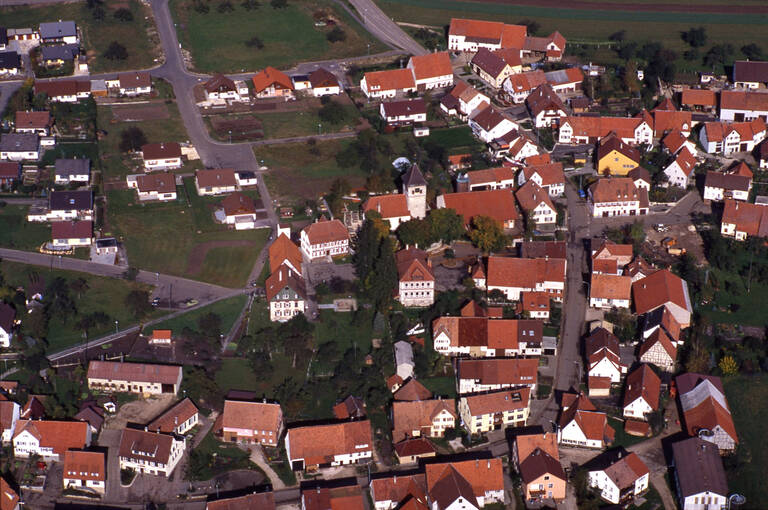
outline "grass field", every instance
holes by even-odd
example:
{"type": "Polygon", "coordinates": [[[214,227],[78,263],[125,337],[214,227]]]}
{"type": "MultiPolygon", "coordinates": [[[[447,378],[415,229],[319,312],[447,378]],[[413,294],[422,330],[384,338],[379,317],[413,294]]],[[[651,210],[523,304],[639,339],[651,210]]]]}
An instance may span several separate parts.
{"type": "Polygon", "coordinates": [[[41,223],[29,223],[26,218],[28,210],[28,206],[12,205],[6,205],[0,208],[0,246],[8,248],[13,248],[23,250],[35,250],[44,242],[50,239],[51,234],[49,225],[41,223]]]}
{"type": "Polygon", "coordinates": [[[225,394],[231,389],[256,391],[260,388],[259,381],[249,363],[249,361],[243,358],[228,358],[222,360],[221,367],[215,376],[215,380],[222,393],[225,394]]]}
{"type": "MultiPolygon", "coordinates": [[[[134,122],[117,122],[114,116],[112,106],[98,106],[97,122],[98,128],[108,133],[99,140],[99,149],[104,158],[102,162],[105,178],[121,177],[141,170],[141,159],[133,160],[119,150],[122,131],[130,127],[137,127],[143,131],[149,143],[170,142],[184,142],[189,140],[188,136],[175,103],[157,103],[161,106],[167,108],[169,118],[134,122]]],[[[189,172],[202,167],[199,161],[187,163],[179,172],[189,172]]]]}
{"type": "MultiPolygon", "coordinates": [[[[548,34],[558,29],[568,40],[606,41],[610,35],[620,30],[626,30],[626,39],[638,41],[657,41],[670,48],[681,51],[688,48],[681,38],[679,34],[693,26],[705,26],[709,40],[702,54],[710,45],[729,42],[737,49],[746,44],[755,43],[768,48],[768,32],[764,29],[768,20],[768,15],[737,14],[681,13],[653,12],[652,6],[647,11],[553,9],[548,7],[518,6],[493,2],[472,2],[457,0],[380,0],[376,3],[395,21],[440,26],[448,25],[452,17],[474,18],[515,23],[525,19],[537,21],[540,25],[539,34],[548,34]]],[[[730,4],[723,0],[714,0],[707,2],[726,6],[730,4]]],[[[698,4],[702,2],[690,0],[690,4],[698,4]]]]}
{"type": "Polygon", "coordinates": [[[178,34],[183,47],[190,50],[196,70],[207,72],[230,72],[259,69],[269,65],[279,68],[291,66],[298,62],[323,60],[363,55],[388,49],[369,35],[340,8],[328,0],[289,1],[285,9],[273,9],[265,2],[257,9],[248,11],[237,2],[232,2],[233,12],[220,13],[212,3],[210,13],[204,14],[195,11],[192,0],[172,0],[170,5],[174,18],[179,25],[178,34]],[[313,14],[324,12],[338,20],[338,25],[346,34],[346,41],[333,43],[326,40],[326,34],[332,28],[314,26],[313,14]],[[245,43],[254,37],[258,37],[263,43],[263,49],[249,48],[245,43]]]}
{"type": "MultiPolygon", "coordinates": [[[[150,286],[125,280],[94,276],[89,274],[28,265],[6,261],[0,261],[0,269],[8,285],[26,287],[30,282],[30,277],[35,275],[47,285],[56,277],[62,277],[70,281],[80,278],[86,279],[88,288],[78,297],[76,293],[72,292],[79,316],[99,311],[106,313],[111,318],[108,324],[93,328],[89,333],[89,338],[94,338],[114,331],[114,320],[118,320],[120,329],[124,329],[138,322],[124,305],[125,298],[131,290],[151,290],[150,286]]],[[[66,322],[54,318],[49,322],[47,339],[49,352],[55,352],[83,341],[82,332],[74,328],[78,317],[72,317],[66,322]]],[[[166,312],[156,312],[154,316],[159,316],[166,312]]]]}
{"type": "Polygon", "coordinates": [[[755,376],[740,376],[722,379],[740,441],[738,458],[744,461],[734,468],[727,469],[730,492],[737,492],[746,496],[748,502],[741,508],[747,510],[764,508],[765,503],[768,499],[768,484],[765,483],[768,478],[768,451],[765,447],[765,425],[768,421],[768,375],[762,374],[755,376]]]}
{"type": "Polygon", "coordinates": [[[701,307],[701,314],[709,318],[714,323],[721,323],[764,327],[768,326],[768,316],[765,312],[765,304],[768,300],[768,286],[753,283],[748,294],[741,277],[737,275],[729,275],[713,267],[712,273],[720,283],[720,289],[716,293],[713,302],[724,310],[701,307]],[[725,289],[727,280],[736,286],[729,291],[725,289]]]}
{"type": "Polygon", "coordinates": [[[180,332],[186,328],[191,329],[195,331],[199,329],[198,322],[201,317],[209,313],[213,313],[217,315],[221,318],[221,331],[225,334],[230,330],[240,314],[245,304],[247,297],[244,295],[239,295],[216,302],[171,319],[162,322],[151,326],[151,330],[162,329],[169,329],[175,332],[180,332]]]}
{"type": "Polygon", "coordinates": [[[192,178],[187,178],[184,185],[193,207],[188,207],[184,198],[184,190],[180,189],[180,200],[170,203],[137,204],[134,191],[110,191],[107,195],[107,220],[111,233],[123,238],[132,264],[143,269],[182,276],[231,287],[239,287],[245,284],[251,269],[269,234],[267,229],[241,231],[229,230],[213,221],[213,206],[221,201],[223,197],[213,198],[197,197],[192,178]],[[191,264],[191,255],[202,249],[207,249],[201,264],[191,264]],[[226,245],[228,241],[248,241],[248,245],[226,245]]]}
{"type": "Polygon", "coordinates": [[[336,164],[335,156],[351,142],[347,140],[318,141],[314,147],[319,154],[312,154],[313,147],[307,144],[286,144],[258,147],[254,148],[255,156],[269,168],[266,178],[267,185],[275,196],[288,201],[297,201],[317,198],[318,194],[328,190],[333,180],[339,177],[345,178],[353,188],[363,184],[367,175],[359,168],[342,169],[336,164]]]}
{"type": "Polygon", "coordinates": [[[85,2],[60,3],[33,7],[23,6],[4,7],[0,9],[0,26],[16,28],[29,27],[37,28],[40,22],[54,22],[58,20],[74,20],[82,34],[82,45],[89,58],[89,68],[91,72],[98,72],[147,68],[152,67],[158,52],[153,41],[156,30],[150,7],[144,6],[137,0],[124,0],[120,2],[104,2],[105,18],[100,21],[95,20],[90,10],[86,9],[85,2]],[[127,48],[128,57],[121,61],[113,61],[100,57],[112,41],[117,41],[127,48]],[[133,15],[133,21],[125,22],[115,19],[113,13],[119,7],[128,7],[133,15]]]}
{"type": "Polygon", "coordinates": [[[449,153],[458,154],[480,150],[482,150],[482,146],[473,135],[470,126],[463,126],[445,129],[431,130],[430,135],[423,140],[427,142],[433,142],[445,148],[449,153]]]}

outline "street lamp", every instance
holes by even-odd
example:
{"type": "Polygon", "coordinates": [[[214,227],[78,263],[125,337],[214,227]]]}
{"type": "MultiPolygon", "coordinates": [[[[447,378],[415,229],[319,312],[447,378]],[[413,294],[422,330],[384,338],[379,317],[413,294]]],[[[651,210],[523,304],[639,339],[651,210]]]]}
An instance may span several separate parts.
{"type": "Polygon", "coordinates": [[[731,510],[732,506],[739,506],[743,505],[746,501],[746,497],[738,493],[734,493],[728,497],[728,501],[727,510],[731,510]]]}
{"type": "Polygon", "coordinates": [[[229,135],[229,144],[233,143],[232,142],[231,136],[232,132],[231,130],[228,131],[229,135]]]}
{"type": "Polygon", "coordinates": [[[116,327],[115,333],[117,334],[119,330],[118,331],[118,327],[119,321],[117,320],[115,320],[115,329],[116,327]]]}
{"type": "Polygon", "coordinates": [[[318,123],[318,135],[322,134],[321,133],[321,130],[322,124],[320,123],[318,123]]]}

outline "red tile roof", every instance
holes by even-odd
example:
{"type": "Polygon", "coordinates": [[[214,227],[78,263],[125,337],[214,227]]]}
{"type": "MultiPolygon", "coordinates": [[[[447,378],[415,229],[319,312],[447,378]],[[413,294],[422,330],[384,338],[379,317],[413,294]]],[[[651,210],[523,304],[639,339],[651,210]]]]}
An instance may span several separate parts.
{"type": "Polygon", "coordinates": [[[464,218],[465,225],[469,226],[473,218],[477,216],[487,216],[492,218],[503,226],[506,222],[517,220],[519,217],[512,192],[507,189],[490,190],[447,194],[443,195],[446,208],[453,209],[464,218]]]}
{"type": "Polygon", "coordinates": [[[562,259],[548,259],[544,258],[532,259],[490,256],[488,260],[487,283],[488,287],[512,287],[528,289],[535,289],[537,283],[546,282],[565,282],[565,273],[566,261],[562,259]]]}
{"type": "Polygon", "coordinates": [[[559,421],[560,427],[563,428],[574,420],[587,439],[591,440],[604,441],[612,438],[615,432],[607,423],[607,414],[598,411],[585,395],[581,394],[570,404],[566,407],[563,401],[564,409],[559,421]]]}
{"type": "Polygon", "coordinates": [[[167,173],[151,173],[153,174],[139,175],[136,180],[138,191],[145,193],[149,192],[164,193],[171,193],[176,192],[175,178],[173,174],[167,173]]]}
{"type": "Polygon", "coordinates": [[[68,449],[82,449],[89,445],[89,423],[78,421],[38,420],[20,420],[17,421],[14,437],[15,438],[25,431],[27,431],[38,440],[40,448],[51,448],[53,453],[62,456],[68,449]]]}
{"type": "Polygon", "coordinates": [[[172,142],[165,142],[163,143],[152,143],[143,145],[141,149],[143,158],[145,160],[169,159],[182,157],[180,143],[172,142]]]}
{"type": "Polygon", "coordinates": [[[392,407],[393,429],[392,436],[393,441],[397,442],[410,437],[415,437],[412,431],[419,431],[425,435],[429,435],[428,431],[431,427],[436,416],[446,411],[456,418],[458,415],[456,411],[456,403],[454,399],[403,401],[397,401],[393,402],[392,407]]]}
{"type": "Polygon", "coordinates": [[[249,197],[239,192],[234,192],[223,199],[221,203],[226,216],[232,216],[248,214],[255,214],[256,209],[253,200],[249,197]]]}
{"type": "Polygon", "coordinates": [[[410,213],[407,206],[407,200],[405,194],[390,194],[384,195],[371,196],[365,203],[363,207],[364,212],[375,211],[379,213],[383,219],[394,218],[410,217],[410,213]]]}
{"type": "Polygon", "coordinates": [[[498,458],[490,459],[477,459],[454,462],[427,464],[425,469],[428,491],[432,493],[436,484],[444,475],[451,468],[469,483],[476,497],[484,497],[487,492],[504,490],[504,483],[502,459],[498,458]]]}
{"type": "Polygon", "coordinates": [[[532,312],[542,312],[550,310],[550,294],[544,292],[529,291],[531,292],[521,292],[520,297],[521,306],[523,311],[532,312]]]}
{"type": "Polygon", "coordinates": [[[180,382],[182,375],[182,367],[177,365],[165,365],[142,363],[101,361],[93,360],[90,361],[87,375],[88,379],[102,379],[106,380],[139,382],[169,384],[176,384],[180,382]]]}
{"type": "Polygon", "coordinates": [[[304,459],[305,466],[312,466],[320,464],[329,463],[335,455],[339,455],[372,450],[371,428],[369,420],[361,420],[361,421],[347,422],[325,425],[301,426],[287,430],[287,441],[290,445],[290,454],[293,459],[304,459]]]}
{"type": "Polygon", "coordinates": [[[688,111],[654,111],[654,129],[656,136],[660,136],[665,133],[673,131],[679,131],[690,132],[692,128],[692,114],[688,111]]]}
{"type": "Polygon", "coordinates": [[[684,89],[681,94],[681,104],[687,106],[698,106],[717,107],[717,97],[714,91],[706,89],[684,89]]]}
{"type": "Polygon", "coordinates": [[[225,400],[224,407],[222,414],[223,418],[222,427],[227,428],[274,431],[276,437],[279,433],[282,423],[282,412],[280,404],[275,403],[251,401],[225,400]]]}
{"type": "Polygon", "coordinates": [[[736,230],[743,232],[750,236],[768,237],[768,206],[764,206],[728,199],[724,200],[724,209],[722,217],[722,222],[726,224],[732,224],[736,225],[736,230]]]}
{"type": "Polygon", "coordinates": [[[658,409],[660,392],[661,380],[653,371],[647,363],[642,365],[630,372],[626,379],[626,386],[623,406],[625,407],[641,397],[654,410],[658,409]]]}
{"type": "Polygon", "coordinates": [[[677,349],[671,339],[663,329],[658,328],[651,334],[641,346],[638,353],[638,358],[642,358],[656,343],[659,343],[670,358],[672,364],[677,360],[677,349]]]}
{"type": "Polygon", "coordinates": [[[303,257],[298,246],[294,243],[283,233],[269,246],[269,260],[270,268],[278,268],[284,261],[288,261],[296,270],[302,270],[303,257]]]}
{"type": "Polygon", "coordinates": [[[515,196],[522,210],[527,213],[532,213],[539,205],[543,203],[553,211],[556,211],[555,207],[550,198],[548,192],[543,189],[533,180],[527,180],[525,184],[516,191],[515,196]]]}
{"type": "Polygon", "coordinates": [[[612,274],[598,274],[594,273],[591,275],[590,298],[599,298],[615,300],[625,300],[629,301],[631,296],[631,288],[632,282],[630,276],[620,276],[612,274]]]}
{"type": "Polygon", "coordinates": [[[20,498],[18,494],[8,483],[4,477],[0,476],[0,510],[16,510],[20,502],[20,498]]]}
{"type": "Polygon", "coordinates": [[[444,76],[452,75],[453,71],[449,56],[449,52],[445,51],[418,56],[415,55],[411,57],[410,62],[416,80],[422,80],[444,76]]]}
{"type": "Polygon", "coordinates": [[[759,111],[764,111],[768,110],[768,94],[757,92],[729,90],[723,90],[720,94],[720,109],[726,109],[759,111]]]}
{"type": "MultiPolygon", "coordinates": [[[[371,490],[371,496],[375,503],[383,503],[389,501],[396,505],[403,502],[407,498],[412,497],[426,502],[426,484],[425,475],[421,473],[415,474],[395,474],[397,475],[372,480],[370,484],[371,490]]],[[[399,444],[412,443],[419,442],[429,444],[427,440],[421,439],[398,443],[399,444]]],[[[403,454],[398,451],[398,455],[403,456],[413,455],[413,453],[407,453],[403,454]]],[[[418,451],[430,451],[423,448],[418,451]]],[[[399,445],[395,445],[396,451],[399,445]]]]}
{"type": "Polygon", "coordinates": [[[265,292],[267,300],[270,301],[276,297],[282,290],[288,287],[299,295],[300,299],[306,299],[306,286],[302,275],[298,273],[287,265],[283,264],[271,273],[265,283],[265,292]]]}
{"type": "Polygon", "coordinates": [[[197,170],[195,173],[195,177],[199,188],[233,187],[237,187],[237,183],[234,169],[227,168],[225,169],[215,169],[197,170]]]}
{"type": "Polygon", "coordinates": [[[686,310],[690,311],[690,304],[687,299],[687,283],[679,277],[675,275],[665,268],[633,283],[632,290],[635,308],[638,314],[643,314],[668,303],[673,303],[686,310]]]}
{"type": "Polygon", "coordinates": [[[404,401],[427,400],[433,398],[433,393],[415,379],[411,378],[394,393],[393,397],[395,401],[404,401]]]}
{"type": "Polygon", "coordinates": [[[238,497],[222,499],[207,502],[205,510],[275,510],[274,494],[271,492],[249,494],[238,497]]]}
{"type": "Polygon", "coordinates": [[[406,68],[401,69],[397,69],[381,71],[377,71],[365,73],[364,79],[368,90],[380,91],[413,89],[416,86],[412,71],[406,68]]]}
{"type": "Polygon", "coordinates": [[[471,416],[479,416],[504,412],[509,412],[528,408],[530,399],[530,386],[518,389],[499,391],[462,397],[466,402],[471,416]]]}
{"type": "Polygon", "coordinates": [[[341,221],[336,219],[332,220],[324,220],[318,221],[309,225],[304,229],[309,241],[313,245],[322,244],[336,241],[349,240],[349,233],[341,221]]]}
{"type": "Polygon", "coordinates": [[[253,76],[252,81],[254,85],[254,90],[257,95],[273,85],[279,89],[284,89],[293,90],[293,84],[290,78],[284,73],[268,65],[264,70],[253,76]]]}
{"type": "Polygon", "coordinates": [[[103,452],[89,451],[68,450],[64,452],[63,461],[63,478],[70,479],[101,481],[106,481],[106,472],[105,457],[103,452]]]}
{"type": "Polygon", "coordinates": [[[16,129],[20,129],[24,128],[29,129],[40,129],[50,127],[52,123],[51,115],[49,111],[17,111],[15,115],[15,123],[14,125],[16,129]]]}
{"type": "Polygon", "coordinates": [[[395,254],[399,281],[434,281],[434,276],[430,263],[425,252],[414,248],[410,248],[399,251],[395,254]]]}
{"type": "Polygon", "coordinates": [[[168,464],[171,452],[173,446],[174,436],[167,434],[151,432],[138,429],[125,428],[122,432],[119,449],[119,456],[131,459],[164,464],[168,464]]]}
{"type": "Polygon", "coordinates": [[[469,180],[470,185],[478,185],[494,183],[499,183],[503,181],[510,181],[514,182],[515,174],[514,170],[510,167],[497,167],[486,169],[478,170],[467,172],[467,176],[469,180]]]}
{"type": "Polygon", "coordinates": [[[561,125],[567,123],[573,128],[573,136],[595,138],[602,138],[614,131],[622,139],[634,138],[636,128],[644,122],[644,118],[612,117],[601,117],[571,116],[562,121],[561,125]]]}
{"type": "Polygon", "coordinates": [[[177,426],[187,421],[198,413],[198,409],[192,401],[188,398],[184,398],[172,406],[150,422],[147,426],[148,430],[156,432],[172,433],[177,426]]]}
{"type": "Polygon", "coordinates": [[[538,359],[509,358],[471,359],[459,358],[457,362],[457,379],[478,380],[480,385],[488,385],[507,384],[525,386],[536,384],[538,371],[538,359]]]}
{"type": "Polygon", "coordinates": [[[449,30],[449,35],[455,35],[464,36],[467,40],[493,44],[499,44],[504,48],[523,48],[527,31],[527,27],[523,25],[512,25],[499,22],[453,18],[452,17],[449,30]]]}

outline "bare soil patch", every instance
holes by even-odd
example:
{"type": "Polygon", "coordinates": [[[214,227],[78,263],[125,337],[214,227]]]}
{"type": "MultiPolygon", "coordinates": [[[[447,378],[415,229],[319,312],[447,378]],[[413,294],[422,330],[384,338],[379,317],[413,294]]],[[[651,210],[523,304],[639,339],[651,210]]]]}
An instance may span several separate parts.
{"type": "Polygon", "coordinates": [[[130,106],[121,106],[113,107],[112,110],[114,119],[119,122],[137,122],[164,119],[171,117],[165,104],[150,104],[152,105],[130,106]]]}
{"type": "Polygon", "coordinates": [[[209,250],[220,247],[247,246],[254,245],[255,241],[245,240],[233,240],[229,241],[211,241],[198,244],[194,246],[188,258],[187,263],[186,274],[191,275],[197,275],[202,269],[205,258],[209,250]]]}
{"type": "Polygon", "coordinates": [[[233,118],[211,117],[211,125],[216,134],[222,138],[231,137],[233,141],[261,139],[265,136],[262,128],[262,124],[257,118],[249,116],[242,116],[244,117],[233,118]]]}
{"type": "Polygon", "coordinates": [[[165,394],[143,399],[132,401],[120,406],[116,415],[107,419],[105,427],[113,429],[121,429],[125,427],[127,423],[136,423],[143,424],[155,417],[170,406],[176,399],[176,395],[165,394]]]}

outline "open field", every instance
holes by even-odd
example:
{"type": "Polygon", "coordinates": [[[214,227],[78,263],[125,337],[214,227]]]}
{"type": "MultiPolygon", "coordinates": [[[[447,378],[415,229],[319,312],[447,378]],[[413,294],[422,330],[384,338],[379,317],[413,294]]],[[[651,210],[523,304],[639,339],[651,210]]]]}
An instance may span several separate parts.
{"type": "Polygon", "coordinates": [[[713,324],[719,323],[749,326],[768,327],[768,316],[765,312],[765,304],[768,300],[768,286],[752,282],[749,294],[742,279],[737,275],[725,273],[719,269],[713,268],[712,275],[718,279],[720,289],[716,291],[714,302],[721,308],[715,310],[713,305],[702,306],[700,312],[704,316],[708,317],[713,324]]]}
{"type": "Polygon", "coordinates": [[[768,420],[768,375],[762,374],[754,376],[745,375],[722,379],[734,420],[740,443],[737,457],[739,461],[737,467],[730,467],[726,459],[727,472],[730,491],[746,495],[747,503],[741,508],[748,510],[764,508],[768,497],[768,486],[765,482],[768,478],[768,452],[764,445],[764,436],[765,424],[768,420]]]}
{"type": "Polygon", "coordinates": [[[240,314],[245,304],[247,298],[244,294],[218,301],[209,305],[179,316],[162,322],[151,327],[152,330],[161,329],[168,329],[179,333],[186,328],[197,330],[199,329],[198,322],[200,318],[209,313],[213,313],[217,315],[221,318],[221,331],[225,334],[229,331],[240,314]]]}
{"type": "Polygon", "coordinates": [[[457,127],[445,129],[435,129],[430,131],[430,135],[422,140],[425,142],[431,142],[444,147],[449,154],[459,154],[471,152],[480,152],[483,148],[482,146],[473,135],[470,127],[465,125],[457,127]]]}
{"type": "Polygon", "coordinates": [[[158,53],[154,42],[156,31],[150,8],[141,4],[138,0],[124,0],[119,7],[128,7],[133,15],[133,21],[126,22],[115,19],[114,12],[117,8],[109,6],[118,2],[105,2],[102,6],[105,12],[103,20],[97,21],[84,2],[61,3],[31,7],[23,6],[3,7],[0,11],[0,26],[11,28],[38,27],[40,22],[53,22],[59,20],[74,20],[82,34],[82,45],[89,58],[89,68],[91,72],[99,72],[149,68],[156,64],[154,60],[158,53]],[[127,59],[112,61],[100,56],[114,40],[126,47],[128,55],[127,59]]]}
{"type": "MultiPolygon", "coordinates": [[[[594,8],[574,9],[562,3],[559,8],[537,5],[519,5],[490,1],[432,0],[381,0],[376,3],[390,16],[399,22],[420,23],[435,26],[449,25],[451,17],[475,18],[515,23],[525,19],[534,20],[540,24],[539,34],[546,34],[558,30],[569,40],[606,41],[610,35],[620,30],[626,30],[626,40],[645,41],[657,41],[670,48],[680,51],[687,49],[687,45],[680,39],[680,33],[694,26],[705,26],[709,40],[704,52],[711,44],[730,43],[737,49],[746,44],[755,43],[764,47],[768,47],[768,32],[764,29],[768,19],[768,14],[736,14],[729,3],[724,0],[712,0],[711,4],[720,5],[723,13],[681,12],[672,14],[657,9],[658,5],[649,5],[647,10],[640,11],[627,9],[605,10],[605,5],[599,5],[594,8]]],[[[738,2],[749,5],[766,5],[758,2],[738,2]]],[[[701,4],[692,0],[690,4],[701,4]]],[[[688,4],[684,1],[673,3],[688,4]]]]}
{"type": "Polygon", "coordinates": [[[44,242],[50,239],[51,234],[49,225],[40,223],[29,223],[26,218],[28,206],[6,205],[0,208],[0,246],[8,248],[12,248],[24,250],[35,250],[44,242]]]}
{"type": "Polygon", "coordinates": [[[286,8],[274,9],[266,2],[262,2],[259,8],[248,11],[238,2],[232,2],[234,9],[230,12],[219,13],[215,5],[210,4],[210,12],[204,14],[195,10],[191,0],[172,0],[170,6],[175,20],[179,25],[179,39],[183,47],[190,50],[196,70],[207,72],[230,72],[259,69],[269,65],[279,68],[291,66],[299,62],[341,58],[385,51],[386,47],[374,39],[338,6],[327,0],[313,0],[298,2],[289,2],[286,8]],[[313,15],[322,18],[333,18],[346,34],[346,41],[331,43],[325,38],[332,26],[316,27],[313,15]],[[263,44],[263,48],[247,47],[246,42],[257,36],[263,44]]]}
{"type": "Polygon", "coordinates": [[[257,158],[270,168],[265,177],[271,193],[290,202],[309,199],[316,199],[319,193],[328,190],[333,180],[339,177],[345,178],[353,188],[360,186],[364,183],[366,176],[365,172],[358,168],[343,169],[336,164],[335,156],[351,142],[347,140],[335,141],[318,141],[314,147],[319,154],[312,154],[313,147],[307,144],[289,144],[270,146],[255,147],[254,151],[257,158]]]}
{"type": "MultiPolygon", "coordinates": [[[[90,274],[28,265],[6,261],[0,261],[0,269],[8,285],[25,287],[30,284],[30,278],[36,278],[40,283],[47,285],[57,277],[65,278],[69,282],[82,277],[87,283],[87,288],[78,296],[76,292],[70,291],[77,310],[77,315],[71,317],[65,322],[55,316],[49,321],[47,338],[50,352],[54,352],[76,344],[83,340],[83,333],[75,328],[78,317],[96,312],[104,312],[111,318],[106,324],[92,328],[89,332],[89,338],[94,338],[114,331],[115,326],[114,321],[119,321],[120,330],[131,326],[137,322],[124,304],[126,295],[133,290],[151,290],[151,286],[125,280],[94,276],[90,274]]],[[[159,316],[167,312],[155,311],[152,316],[159,316]]]]}
{"type": "MultiPolygon", "coordinates": [[[[137,127],[143,131],[148,143],[171,142],[188,142],[188,136],[175,103],[168,104],[161,102],[150,105],[122,106],[117,107],[109,106],[98,106],[97,125],[100,130],[104,130],[107,134],[99,140],[99,148],[103,158],[102,165],[104,172],[105,180],[121,179],[128,174],[138,172],[143,172],[140,159],[131,159],[119,149],[122,131],[130,127],[137,127]],[[150,107],[152,115],[146,120],[140,121],[119,121],[118,118],[147,118],[150,112],[150,107]]],[[[199,161],[188,162],[180,171],[189,172],[202,167],[199,161]]]]}
{"type": "Polygon", "coordinates": [[[132,264],[144,269],[187,277],[231,287],[243,286],[258,255],[265,244],[269,233],[266,229],[243,231],[229,230],[213,221],[212,213],[215,205],[221,202],[223,197],[209,198],[197,197],[192,178],[186,178],[184,188],[179,188],[180,198],[177,202],[137,204],[134,191],[110,191],[107,195],[107,222],[112,233],[123,238],[132,264]],[[205,249],[202,264],[191,264],[190,260],[201,257],[194,252],[205,249]],[[191,207],[186,206],[185,191],[191,202],[191,207]],[[246,242],[233,247],[231,241],[241,241],[246,242]]]}

